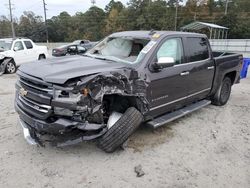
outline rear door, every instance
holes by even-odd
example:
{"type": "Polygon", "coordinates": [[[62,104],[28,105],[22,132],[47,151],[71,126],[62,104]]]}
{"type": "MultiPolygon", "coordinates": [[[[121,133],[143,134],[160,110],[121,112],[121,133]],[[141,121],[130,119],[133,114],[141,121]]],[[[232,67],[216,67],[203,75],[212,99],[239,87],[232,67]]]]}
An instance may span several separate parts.
{"type": "Polygon", "coordinates": [[[32,41],[26,40],[23,41],[26,48],[27,60],[28,61],[33,61],[38,60],[38,56],[36,50],[34,48],[32,43],[30,42],[32,41]]]}
{"type": "Polygon", "coordinates": [[[175,66],[164,68],[160,70],[156,71],[152,70],[147,75],[150,80],[147,93],[149,99],[150,105],[150,110],[149,115],[156,116],[167,112],[182,106],[185,102],[185,99],[188,94],[187,85],[187,81],[186,76],[182,75],[184,74],[188,65],[184,64],[184,52],[182,38],[180,37],[171,37],[173,38],[168,38],[163,41],[159,46],[156,51],[154,55],[153,62],[151,62],[151,65],[157,61],[159,57],[170,57],[174,58],[175,62],[175,66]]]}
{"type": "Polygon", "coordinates": [[[187,70],[189,74],[187,78],[188,88],[188,95],[187,100],[190,102],[201,99],[205,97],[209,94],[212,87],[213,79],[215,70],[215,66],[214,61],[211,55],[208,41],[206,38],[200,37],[187,37],[185,40],[185,48],[189,50],[187,52],[188,60],[186,64],[188,68],[187,70]]]}

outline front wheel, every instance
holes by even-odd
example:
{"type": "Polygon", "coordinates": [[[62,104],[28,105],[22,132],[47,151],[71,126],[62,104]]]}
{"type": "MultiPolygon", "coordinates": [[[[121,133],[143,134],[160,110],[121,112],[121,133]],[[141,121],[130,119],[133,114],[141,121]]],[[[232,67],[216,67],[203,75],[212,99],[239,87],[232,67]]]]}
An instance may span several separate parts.
{"type": "Polygon", "coordinates": [[[212,104],[219,106],[221,106],[225,105],[228,101],[231,93],[231,89],[232,83],[230,78],[229,77],[225,77],[222,82],[219,88],[216,93],[213,97],[212,100],[212,104]]]}
{"type": "Polygon", "coordinates": [[[11,74],[15,73],[17,68],[16,67],[15,62],[13,60],[9,61],[6,65],[6,73],[11,74]]]}
{"type": "Polygon", "coordinates": [[[142,114],[135,108],[133,107],[129,107],[124,114],[122,114],[120,118],[111,126],[110,126],[108,130],[99,140],[98,146],[104,151],[109,153],[113,152],[125,142],[129,137],[139,126],[142,122],[143,118],[142,114]]]}

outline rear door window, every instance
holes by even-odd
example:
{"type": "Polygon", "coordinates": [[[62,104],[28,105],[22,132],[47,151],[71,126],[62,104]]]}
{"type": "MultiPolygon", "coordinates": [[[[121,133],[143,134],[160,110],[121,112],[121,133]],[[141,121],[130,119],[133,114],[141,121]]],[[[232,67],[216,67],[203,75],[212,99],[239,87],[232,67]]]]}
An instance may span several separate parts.
{"type": "Polygon", "coordinates": [[[27,49],[32,49],[33,47],[32,43],[29,41],[24,41],[24,43],[27,49]]]}
{"type": "Polygon", "coordinates": [[[187,42],[189,49],[189,62],[192,62],[205,60],[209,58],[209,50],[208,46],[207,41],[205,38],[193,37],[189,37],[188,39],[187,37],[187,42]]]}

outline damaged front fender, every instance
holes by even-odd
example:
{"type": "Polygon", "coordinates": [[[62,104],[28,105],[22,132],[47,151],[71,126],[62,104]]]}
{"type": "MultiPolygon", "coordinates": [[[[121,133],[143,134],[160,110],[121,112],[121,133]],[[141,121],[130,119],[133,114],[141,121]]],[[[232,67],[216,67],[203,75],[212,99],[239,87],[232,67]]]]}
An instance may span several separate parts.
{"type": "Polygon", "coordinates": [[[139,76],[137,71],[131,68],[132,69],[125,69],[111,72],[107,73],[101,73],[81,78],[76,87],[74,88],[77,90],[82,90],[83,88],[87,88],[89,92],[88,100],[86,100],[87,104],[92,110],[92,114],[102,110],[103,104],[104,96],[111,95],[117,95],[127,97],[133,97],[136,104],[132,104],[139,109],[142,114],[146,113],[149,109],[148,105],[148,101],[146,97],[146,93],[147,83],[145,78],[144,80],[142,75],[139,76]]]}

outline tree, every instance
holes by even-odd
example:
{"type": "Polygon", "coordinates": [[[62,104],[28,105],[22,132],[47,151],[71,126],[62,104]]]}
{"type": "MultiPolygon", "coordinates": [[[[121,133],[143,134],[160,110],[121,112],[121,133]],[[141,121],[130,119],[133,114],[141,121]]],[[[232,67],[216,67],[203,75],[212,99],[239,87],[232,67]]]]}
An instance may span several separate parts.
{"type": "Polygon", "coordinates": [[[111,9],[115,9],[119,12],[123,10],[122,9],[124,8],[124,5],[121,3],[123,2],[111,0],[108,5],[106,5],[105,9],[104,9],[106,13],[110,14],[109,13],[113,10],[111,9]]]}
{"type": "MultiPolygon", "coordinates": [[[[149,30],[153,29],[158,30],[173,30],[174,28],[175,13],[177,0],[130,0],[126,8],[120,1],[110,0],[110,1],[105,8],[105,11],[95,6],[91,7],[85,12],[78,12],[72,16],[65,11],[47,20],[47,24],[49,33],[49,41],[54,42],[72,42],[73,40],[80,39],[98,40],[111,33],[126,30],[149,30]]],[[[201,21],[220,24],[229,28],[229,38],[250,38],[250,25],[249,14],[250,0],[230,0],[228,7],[228,14],[224,16],[226,0],[178,0],[178,28],[196,20],[201,21]],[[186,2],[186,4],[179,3],[181,2],[186,2]]],[[[26,11],[19,19],[15,19],[15,25],[17,36],[29,37],[35,41],[45,41],[45,25],[41,16],[36,15],[32,12],[26,11]]],[[[0,37],[4,37],[11,36],[10,20],[5,16],[0,16],[0,37]]]]}
{"type": "Polygon", "coordinates": [[[105,18],[105,13],[102,9],[95,6],[92,6],[88,11],[84,13],[84,18],[85,22],[84,25],[86,29],[85,32],[84,37],[89,38],[87,39],[92,40],[96,41],[99,40],[104,37],[105,18]]]}
{"type": "Polygon", "coordinates": [[[106,34],[109,34],[119,30],[119,22],[118,18],[119,20],[118,16],[119,18],[119,13],[117,9],[114,8],[109,12],[108,17],[106,21],[106,25],[105,28],[106,34]]]}
{"type": "Polygon", "coordinates": [[[7,37],[11,36],[11,23],[8,19],[7,17],[2,15],[1,17],[0,15],[0,37],[7,37]]]}
{"type": "Polygon", "coordinates": [[[168,0],[167,3],[168,6],[172,8],[175,7],[176,7],[176,5],[177,1],[178,1],[178,5],[179,4],[183,2],[183,0],[168,0]]]}
{"type": "Polygon", "coordinates": [[[58,16],[54,16],[50,19],[47,20],[48,29],[49,37],[49,41],[53,40],[54,41],[58,42],[63,41],[67,41],[67,42],[71,41],[70,37],[69,36],[72,29],[72,27],[74,24],[72,21],[71,16],[65,11],[63,12],[61,12],[58,16]]]}
{"type": "Polygon", "coordinates": [[[46,40],[45,37],[45,26],[42,20],[42,18],[41,16],[37,16],[31,11],[25,11],[21,17],[18,25],[16,28],[17,36],[26,37],[30,38],[31,39],[36,42],[41,42],[46,40]]]}

